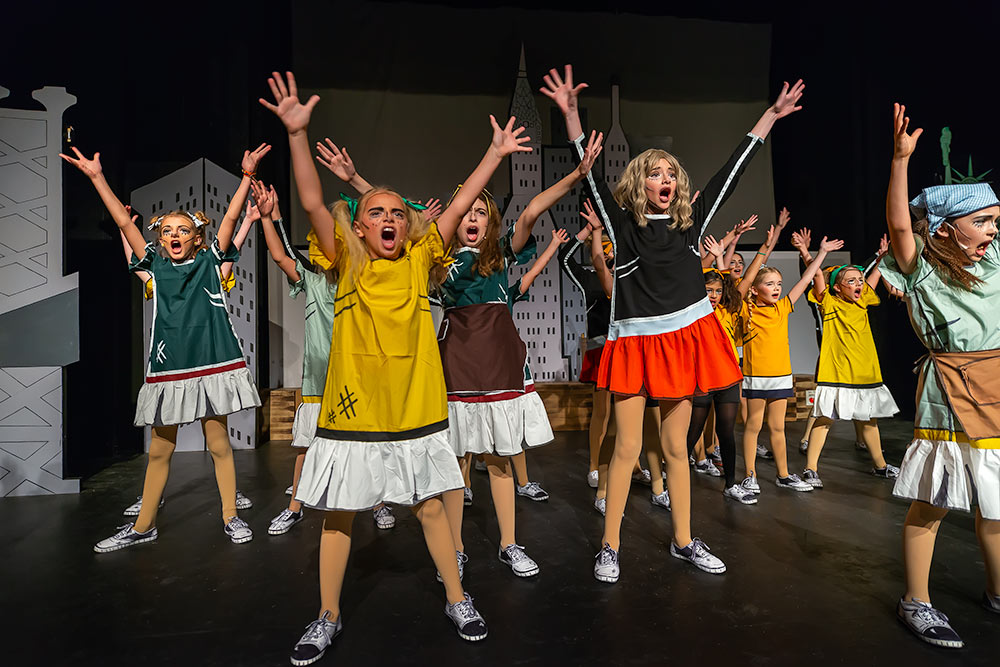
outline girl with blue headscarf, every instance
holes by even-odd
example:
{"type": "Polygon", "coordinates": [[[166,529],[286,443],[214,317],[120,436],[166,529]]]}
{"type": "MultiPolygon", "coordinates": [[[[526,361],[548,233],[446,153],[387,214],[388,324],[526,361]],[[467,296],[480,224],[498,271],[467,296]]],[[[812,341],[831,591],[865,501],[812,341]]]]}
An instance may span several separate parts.
{"type": "Polygon", "coordinates": [[[904,523],[903,538],[906,591],[897,606],[898,618],[923,640],[941,647],[959,648],[965,645],[944,614],[931,605],[928,582],[935,540],[942,520],[950,509],[969,511],[976,503],[976,530],[986,566],[986,590],[983,595],[983,607],[1000,614],[1000,326],[995,310],[1000,301],[1000,247],[995,243],[1000,202],[987,183],[927,187],[911,202],[907,203],[907,166],[922,129],[909,134],[905,106],[895,106],[894,152],[887,201],[890,250],[880,266],[887,283],[904,294],[914,331],[929,351],[920,368],[913,439],[904,458],[893,494],[912,501],[904,523]]]}

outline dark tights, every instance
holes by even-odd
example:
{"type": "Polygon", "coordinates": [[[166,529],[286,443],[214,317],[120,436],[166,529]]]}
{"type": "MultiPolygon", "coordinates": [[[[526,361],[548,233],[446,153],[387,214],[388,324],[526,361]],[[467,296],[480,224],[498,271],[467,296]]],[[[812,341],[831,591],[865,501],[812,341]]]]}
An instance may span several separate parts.
{"type": "Polygon", "coordinates": [[[715,412],[715,428],[719,443],[724,472],[726,489],[735,483],[736,446],[734,431],[739,404],[730,402],[722,403],[718,402],[718,394],[710,394],[711,402],[697,400],[693,403],[691,419],[687,437],[687,442],[689,454],[693,452],[694,447],[703,431],[711,408],[714,402],[715,412]]]}

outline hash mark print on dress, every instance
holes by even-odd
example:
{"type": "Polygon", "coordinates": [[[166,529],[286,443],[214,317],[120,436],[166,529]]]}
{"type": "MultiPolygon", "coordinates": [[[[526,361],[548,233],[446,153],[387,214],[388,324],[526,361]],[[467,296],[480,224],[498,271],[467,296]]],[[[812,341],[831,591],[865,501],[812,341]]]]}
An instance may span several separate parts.
{"type": "Polygon", "coordinates": [[[354,398],[355,394],[349,390],[345,384],[344,391],[339,394],[340,400],[339,405],[341,409],[339,413],[350,419],[357,416],[354,406],[357,402],[354,398]],[[351,414],[347,414],[349,410],[351,414]]]}
{"type": "Polygon", "coordinates": [[[164,351],[166,345],[165,341],[160,341],[157,346],[157,352],[156,359],[158,363],[164,363],[166,359],[164,351]]]}

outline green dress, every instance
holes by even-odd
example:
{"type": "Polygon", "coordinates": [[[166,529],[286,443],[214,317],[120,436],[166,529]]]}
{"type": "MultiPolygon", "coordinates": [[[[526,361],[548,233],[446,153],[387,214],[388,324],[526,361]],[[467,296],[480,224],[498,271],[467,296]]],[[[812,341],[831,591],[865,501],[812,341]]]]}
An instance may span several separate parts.
{"type": "MultiPolygon", "coordinates": [[[[1000,520],[1000,438],[969,441],[949,404],[930,359],[926,357],[920,366],[914,423],[914,439],[907,451],[894,491],[897,496],[926,502],[943,508],[968,510],[978,497],[980,509],[986,518],[1000,520]]],[[[915,236],[918,255],[915,270],[909,274],[902,273],[891,253],[883,259],[880,268],[886,281],[904,294],[913,330],[927,349],[938,352],[964,352],[1000,349],[1000,318],[996,315],[1000,300],[1000,246],[996,240],[988,246],[985,257],[966,269],[983,281],[970,292],[953,284],[924,258],[922,238],[915,236]]]]}
{"type": "Polygon", "coordinates": [[[229,316],[225,293],[222,288],[221,267],[224,262],[236,262],[240,254],[233,245],[223,254],[216,240],[209,249],[199,251],[191,259],[176,263],[161,256],[156,243],[149,243],[141,260],[133,255],[129,267],[131,271],[145,271],[153,276],[153,322],[144,384],[138,392],[135,426],[156,426],[186,424],[204,417],[226,415],[262,404],[229,316]]]}

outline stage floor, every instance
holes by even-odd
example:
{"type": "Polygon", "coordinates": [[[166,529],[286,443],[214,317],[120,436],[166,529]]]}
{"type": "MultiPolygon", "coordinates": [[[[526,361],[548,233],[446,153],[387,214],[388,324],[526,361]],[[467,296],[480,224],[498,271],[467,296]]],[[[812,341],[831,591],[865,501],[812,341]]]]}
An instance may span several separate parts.
{"type": "MultiPolygon", "coordinates": [[[[542,568],[538,577],[521,581],[496,559],[498,533],[485,474],[473,473],[475,504],[466,510],[466,586],[489,624],[490,637],[479,645],[462,642],[443,613],[444,600],[417,523],[407,509],[397,508],[395,530],[377,531],[368,512],[357,516],[353,551],[342,600],[346,628],[319,665],[391,665],[736,664],[763,665],[821,664],[996,665],[1000,651],[1000,618],[979,606],[985,580],[971,515],[950,514],[938,539],[931,589],[935,604],[948,615],[968,647],[959,651],[938,650],[915,639],[895,618],[895,603],[902,590],[900,528],[907,504],[891,497],[891,482],[870,477],[868,455],[854,450],[852,426],[837,423],[820,463],[825,489],[804,495],[775,488],[773,463],[759,462],[763,492],[759,505],[747,507],[722,499],[720,479],[693,474],[694,529],[730,567],[724,576],[707,575],[668,555],[670,514],[650,505],[648,487],[633,485],[623,527],[622,578],[616,586],[594,581],[591,567],[601,539],[602,517],[592,509],[593,492],[586,484],[586,434],[558,433],[555,443],[528,454],[529,471],[553,496],[540,504],[518,497],[518,539],[542,568]]],[[[286,504],[294,452],[284,443],[273,443],[254,451],[236,453],[239,487],[256,505],[241,514],[256,532],[252,543],[233,546],[223,533],[209,453],[176,453],[159,522],[159,542],[108,554],[96,555],[91,546],[125,522],[120,513],[140,491],[145,457],[113,466],[85,482],[81,495],[0,499],[3,629],[0,663],[11,665],[281,665],[318,607],[317,561],[320,514],[311,513],[285,536],[269,537],[267,524],[286,504]]],[[[888,461],[898,464],[909,437],[909,422],[885,422],[883,436],[888,461]]],[[[797,444],[805,422],[788,424],[789,442],[797,444]]],[[[800,472],[805,458],[795,449],[789,456],[792,471],[800,472]]]]}

